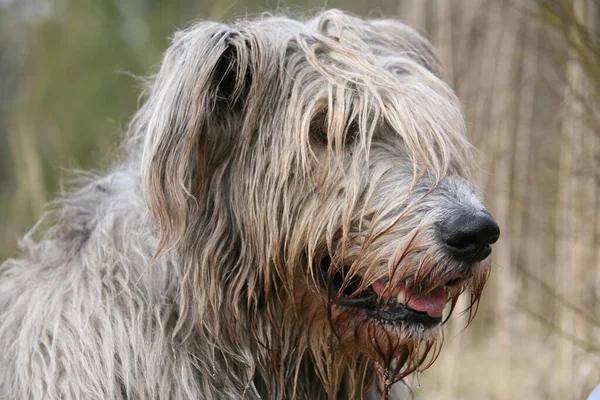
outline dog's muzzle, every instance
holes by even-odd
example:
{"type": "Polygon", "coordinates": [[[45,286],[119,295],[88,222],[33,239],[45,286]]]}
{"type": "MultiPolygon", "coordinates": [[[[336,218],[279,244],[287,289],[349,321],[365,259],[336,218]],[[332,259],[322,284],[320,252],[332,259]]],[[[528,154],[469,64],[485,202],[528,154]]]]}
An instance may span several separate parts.
{"type": "Polygon", "coordinates": [[[491,245],[498,240],[500,232],[498,225],[487,211],[461,209],[439,224],[439,240],[451,257],[464,266],[465,275],[447,282],[440,282],[440,285],[423,292],[412,286],[406,280],[392,287],[387,278],[382,278],[361,291],[361,277],[348,277],[348,268],[336,269],[331,277],[331,257],[325,257],[320,264],[323,280],[326,284],[330,300],[339,306],[364,310],[367,316],[387,324],[400,325],[418,325],[426,328],[438,325],[442,322],[443,312],[448,302],[449,288],[460,286],[468,279],[472,267],[489,256],[491,252],[491,245]]]}

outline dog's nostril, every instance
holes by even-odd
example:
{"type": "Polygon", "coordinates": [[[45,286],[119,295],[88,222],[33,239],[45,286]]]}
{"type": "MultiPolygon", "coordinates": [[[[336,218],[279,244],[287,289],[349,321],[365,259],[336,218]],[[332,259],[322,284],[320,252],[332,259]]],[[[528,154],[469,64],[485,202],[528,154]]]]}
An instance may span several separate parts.
{"type": "Polygon", "coordinates": [[[476,246],[478,241],[477,237],[475,235],[467,234],[465,235],[458,235],[455,237],[450,237],[450,239],[446,240],[446,244],[452,247],[457,248],[466,248],[472,246],[476,246]]]}
{"type": "Polygon", "coordinates": [[[500,231],[498,226],[490,214],[484,211],[472,210],[462,210],[452,215],[440,224],[440,234],[442,239],[454,257],[460,260],[477,261],[485,259],[491,252],[491,244],[495,243],[499,237],[500,231]]]}

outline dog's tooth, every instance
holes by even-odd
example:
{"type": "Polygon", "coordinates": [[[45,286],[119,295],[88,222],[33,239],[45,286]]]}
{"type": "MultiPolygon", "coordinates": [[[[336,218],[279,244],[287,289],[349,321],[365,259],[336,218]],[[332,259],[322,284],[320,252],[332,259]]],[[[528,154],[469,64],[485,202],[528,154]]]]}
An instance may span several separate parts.
{"type": "Polygon", "coordinates": [[[405,298],[405,294],[404,290],[400,290],[396,297],[396,301],[399,303],[405,303],[406,299],[405,298]]]}

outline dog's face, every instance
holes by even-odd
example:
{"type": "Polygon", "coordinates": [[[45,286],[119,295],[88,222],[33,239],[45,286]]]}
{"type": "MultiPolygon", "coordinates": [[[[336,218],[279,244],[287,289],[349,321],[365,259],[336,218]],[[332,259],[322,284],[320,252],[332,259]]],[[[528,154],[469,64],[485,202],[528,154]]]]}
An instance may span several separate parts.
{"type": "MultiPolygon", "coordinates": [[[[427,355],[438,339],[445,309],[452,309],[461,293],[469,291],[475,307],[488,276],[491,247],[500,231],[475,194],[471,181],[473,163],[459,103],[451,89],[440,79],[441,69],[428,42],[403,24],[391,21],[363,21],[332,11],[304,24],[282,18],[229,26],[205,23],[178,36],[166,57],[139,122],[147,133],[143,162],[146,197],[161,230],[160,249],[177,247],[182,255],[181,275],[224,287],[221,298],[239,314],[255,316],[266,310],[294,308],[287,316],[308,329],[304,333],[323,380],[332,352],[373,363],[390,383],[428,362],[427,355]],[[201,244],[214,247],[210,256],[221,261],[205,271],[209,261],[193,256],[203,251],[201,244]]],[[[205,325],[212,302],[206,302],[197,309],[205,325]]]]}
{"type": "MultiPolygon", "coordinates": [[[[364,351],[393,376],[402,376],[426,362],[426,350],[438,340],[444,310],[453,308],[459,295],[468,290],[475,308],[488,275],[491,246],[499,237],[499,228],[473,191],[469,173],[472,163],[469,146],[464,140],[463,118],[456,96],[437,75],[439,68],[430,47],[420,36],[401,25],[379,22],[363,27],[322,27],[323,37],[305,37],[291,45],[285,71],[295,77],[280,115],[291,115],[300,109],[303,125],[291,125],[283,130],[292,134],[278,137],[284,148],[307,149],[307,155],[296,155],[303,163],[292,179],[275,171],[274,179],[290,181],[288,189],[297,204],[285,242],[293,244],[287,259],[297,266],[291,273],[305,275],[306,290],[293,289],[298,304],[312,303],[307,317],[315,326],[322,322],[338,341],[340,351],[364,351]],[[410,363],[398,362],[408,357],[410,363]]],[[[273,155],[283,165],[290,156],[289,150],[273,155]]],[[[296,274],[289,281],[299,280],[296,274]]]]}

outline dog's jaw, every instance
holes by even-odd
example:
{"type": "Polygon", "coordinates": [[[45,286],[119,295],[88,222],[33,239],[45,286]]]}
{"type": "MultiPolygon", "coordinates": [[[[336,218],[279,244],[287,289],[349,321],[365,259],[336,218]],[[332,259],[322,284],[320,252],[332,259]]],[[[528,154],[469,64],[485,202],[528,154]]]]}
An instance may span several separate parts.
{"type": "MultiPolygon", "coordinates": [[[[364,311],[366,317],[373,319],[387,325],[403,325],[407,327],[411,325],[423,330],[436,327],[442,323],[442,314],[447,302],[446,286],[441,285],[425,293],[419,293],[403,282],[392,288],[389,287],[389,280],[385,278],[380,279],[362,290],[357,290],[360,285],[355,277],[351,283],[344,283],[343,277],[337,272],[329,282],[328,293],[329,299],[342,308],[352,308],[364,311]]],[[[326,269],[322,269],[323,280],[328,280],[327,275],[330,272],[326,269]]]]}

